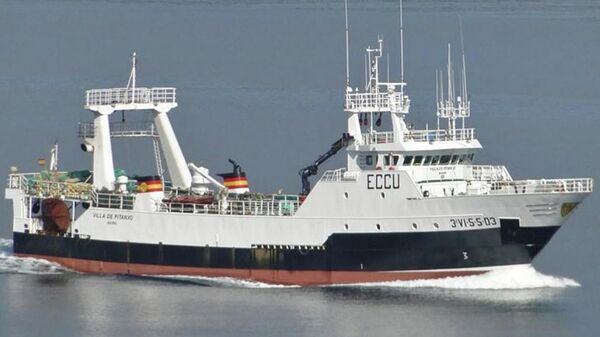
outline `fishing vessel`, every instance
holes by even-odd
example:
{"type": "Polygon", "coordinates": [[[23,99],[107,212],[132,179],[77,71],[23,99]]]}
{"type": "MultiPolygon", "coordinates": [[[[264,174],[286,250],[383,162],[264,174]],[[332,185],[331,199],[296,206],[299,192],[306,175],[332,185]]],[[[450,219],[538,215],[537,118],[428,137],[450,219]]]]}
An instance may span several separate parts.
{"type": "Polygon", "coordinates": [[[208,169],[187,161],[169,119],[177,105],[175,87],[137,87],[135,53],[127,87],[86,90],[84,108],[91,112],[92,122],[80,124],[81,149],[91,154],[92,166],[89,170],[67,171],[58,170],[58,145],[53,148],[49,167],[36,173],[20,173],[15,168],[8,178],[6,198],[12,200],[14,253],[19,256],[47,259],[79,272],[145,275],[190,275],[237,278],[277,284],[318,285],[434,278],[479,274],[494,269],[531,263],[577,206],[593,191],[593,179],[586,178],[514,180],[505,166],[475,164],[476,155],[482,148],[473,128],[465,127],[470,111],[464,56],[457,87],[449,45],[447,70],[436,72],[437,106],[435,128],[415,129],[407,120],[410,104],[404,79],[404,61],[399,82],[380,81],[380,62],[384,47],[382,38],[366,50],[366,86],[359,90],[350,86],[348,54],[348,29],[346,9],[346,82],[344,92],[344,112],[348,130],[323,154],[301,171],[302,192],[295,194],[253,192],[242,166],[232,159],[232,171],[215,176],[208,169]],[[150,174],[135,177],[113,167],[113,138],[148,137],[152,142],[156,161],[150,174]],[[318,174],[320,164],[341,151],[347,158],[346,167],[324,172],[312,187],[310,177],[318,174]],[[113,121],[117,111],[125,114],[150,113],[151,121],[132,125],[113,121]]]}

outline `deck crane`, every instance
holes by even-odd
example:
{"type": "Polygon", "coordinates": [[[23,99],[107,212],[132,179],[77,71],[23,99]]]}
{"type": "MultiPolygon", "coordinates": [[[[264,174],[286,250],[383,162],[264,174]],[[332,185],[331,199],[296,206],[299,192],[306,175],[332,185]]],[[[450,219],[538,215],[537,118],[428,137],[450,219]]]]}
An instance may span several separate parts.
{"type": "Polygon", "coordinates": [[[349,145],[352,140],[353,142],[354,137],[347,133],[343,133],[342,137],[332,144],[329,150],[325,153],[319,156],[317,160],[312,164],[304,168],[299,171],[302,181],[302,190],[301,195],[309,195],[311,188],[310,183],[308,179],[309,177],[317,174],[319,166],[342,149],[349,145]]]}

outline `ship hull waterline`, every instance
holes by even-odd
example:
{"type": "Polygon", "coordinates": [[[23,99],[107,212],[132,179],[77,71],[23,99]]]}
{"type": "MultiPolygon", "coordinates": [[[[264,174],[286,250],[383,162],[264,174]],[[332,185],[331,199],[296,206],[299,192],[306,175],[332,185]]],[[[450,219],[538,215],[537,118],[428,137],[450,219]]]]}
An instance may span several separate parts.
{"type": "MultiPolygon", "coordinates": [[[[420,250],[412,248],[402,249],[398,247],[378,250],[368,246],[361,247],[357,242],[366,240],[364,236],[356,240],[330,238],[331,247],[327,250],[288,250],[275,247],[258,249],[202,247],[190,247],[142,244],[126,242],[113,242],[25,233],[13,233],[15,256],[45,259],[77,272],[90,273],[140,275],[171,275],[217,277],[225,277],[276,284],[311,286],[318,285],[397,281],[465,276],[481,274],[494,269],[529,264],[550,239],[558,227],[537,228],[533,233],[519,235],[526,238],[536,237],[535,243],[530,240],[507,243],[499,240],[493,245],[482,245],[482,235],[492,238],[501,234],[493,230],[471,232],[472,240],[480,243],[459,247],[435,247],[435,242],[451,242],[447,237],[431,236],[421,241],[430,241],[434,246],[420,250]],[[347,240],[350,247],[339,244],[347,240]],[[437,256],[427,261],[425,256],[437,256]],[[369,260],[367,250],[373,254],[369,260]]],[[[446,233],[460,236],[466,233],[446,233]]],[[[405,240],[415,240],[413,236],[405,240]]]]}
{"type": "Polygon", "coordinates": [[[363,272],[345,271],[307,271],[252,269],[215,268],[206,268],[120,263],[39,255],[15,254],[20,257],[41,259],[53,262],[77,272],[97,274],[114,274],[144,276],[195,276],[211,278],[225,277],[264,283],[286,285],[311,286],[338,284],[351,284],[402,281],[419,280],[478,275],[488,272],[488,269],[466,270],[411,271],[379,272],[367,271],[363,272]]]}

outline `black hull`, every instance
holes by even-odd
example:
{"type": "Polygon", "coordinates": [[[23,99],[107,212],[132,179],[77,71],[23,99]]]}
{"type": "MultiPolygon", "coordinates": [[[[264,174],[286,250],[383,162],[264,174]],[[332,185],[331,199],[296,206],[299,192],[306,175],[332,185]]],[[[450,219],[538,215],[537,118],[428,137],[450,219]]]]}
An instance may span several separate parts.
{"type": "Polygon", "coordinates": [[[501,228],[413,233],[398,233],[332,234],[321,249],[317,247],[302,247],[257,245],[253,248],[178,246],[174,245],[103,241],[81,238],[19,233],[14,232],[14,252],[19,255],[40,256],[143,265],[205,268],[304,271],[370,271],[377,272],[477,268],[530,263],[547,243],[559,227],[525,228],[503,223],[501,228]]]}

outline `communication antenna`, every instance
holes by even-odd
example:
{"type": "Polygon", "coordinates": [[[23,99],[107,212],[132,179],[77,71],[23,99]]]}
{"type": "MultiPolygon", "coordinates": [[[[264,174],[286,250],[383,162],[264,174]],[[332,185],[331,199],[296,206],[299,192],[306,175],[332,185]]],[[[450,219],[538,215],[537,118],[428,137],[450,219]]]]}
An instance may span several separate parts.
{"type": "Polygon", "coordinates": [[[437,108],[438,108],[437,113],[437,130],[440,130],[440,118],[445,116],[445,109],[444,90],[444,86],[443,79],[444,81],[443,73],[441,69],[436,69],[436,93],[438,97],[437,108]]]}
{"type": "Polygon", "coordinates": [[[50,163],[49,170],[52,171],[58,171],[58,140],[56,140],[50,152],[50,163]]]}
{"type": "Polygon", "coordinates": [[[466,66],[465,55],[464,40],[462,24],[462,19],[459,15],[459,22],[460,38],[461,42],[462,62],[462,95],[463,101],[467,102],[468,100],[467,87],[466,66]]]}
{"type": "Polygon", "coordinates": [[[387,78],[386,80],[389,84],[390,80],[389,63],[389,53],[387,53],[386,56],[387,75],[387,78]]]}
{"type": "Polygon", "coordinates": [[[461,45],[462,59],[462,79],[461,83],[462,89],[462,100],[459,105],[459,113],[461,117],[462,124],[462,128],[465,129],[465,117],[470,117],[470,104],[468,96],[467,82],[466,69],[465,50],[464,45],[464,38],[462,24],[462,18],[463,17],[459,16],[459,25],[461,45]]]}
{"type": "Polygon", "coordinates": [[[368,68],[367,53],[365,53],[364,65],[365,67],[365,91],[368,87],[368,68]]]}
{"type": "Polygon", "coordinates": [[[137,65],[136,56],[136,52],[133,52],[132,59],[132,68],[129,79],[127,85],[127,89],[131,89],[132,91],[132,103],[136,102],[135,101],[135,97],[136,79],[136,63],[137,65]]]}
{"type": "Polygon", "coordinates": [[[346,91],[349,86],[349,33],[348,12],[348,5],[347,0],[345,0],[345,4],[344,2],[345,8],[345,37],[346,57],[346,91]]]}
{"type": "Polygon", "coordinates": [[[447,69],[448,93],[447,92],[449,102],[453,105],[454,99],[454,87],[453,78],[454,80],[451,58],[451,45],[449,42],[448,47],[448,52],[447,69]]]}
{"type": "Polygon", "coordinates": [[[404,82],[404,52],[403,31],[403,1],[401,0],[399,1],[400,5],[400,62],[401,78],[401,82],[404,82]]]}

